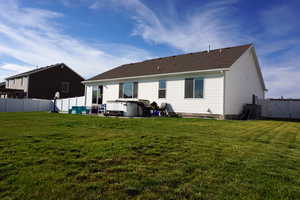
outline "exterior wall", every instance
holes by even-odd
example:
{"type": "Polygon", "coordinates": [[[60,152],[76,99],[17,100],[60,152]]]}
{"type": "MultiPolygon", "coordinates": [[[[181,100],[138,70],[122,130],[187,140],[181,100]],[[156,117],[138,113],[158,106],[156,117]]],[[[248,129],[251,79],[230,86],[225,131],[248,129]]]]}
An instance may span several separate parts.
{"type": "Polygon", "coordinates": [[[25,90],[23,91],[26,92],[28,91],[28,80],[29,80],[27,76],[25,77],[21,77],[13,79],[7,80],[6,84],[6,88],[11,89],[25,90]],[[22,84],[22,80],[23,78],[23,82],[22,84]]]}
{"type": "Polygon", "coordinates": [[[255,58],[251,47],[231,66],[230,70],[225,72],[225,115],[239,115],[242,111],[244,105],[252,103],[252,95],[255,94],[258,98],[263,99],[264,97],[264,89],[261,83],[259,76],[259,72],[256,67],[255,58]]]}
{"type": "Polygon", "coordinates": [[[84,85],[82,84],[83,78],[82,78],[70,69],[66,67],[57,66],[52,68],[35,73],[30,75],[29,82],[29,88],[28,97],[30,98],[49,99],[53,99],[56,92],[59,91],[61,98],[65,98],[83,96],[84,94],[84,85]],[[62,82],[69,82],[69,92],[66,93],[62,92],[62,82]]]}
{"type": "MultiPolygon", "coordinates": [[[[119,82],[123,82],[138,81],[138,99],[143,99],[148,100],[151,102],[156,101],[159,105],[164,102],[165,102],[171,105],[174,112],[183,113],[208,114],[216,114],[223,115],[223,85],[224,81],[223,78],[223,74],[219,73],[210,74],[208,73],[197,73],[183,76],[161,77],[137,80],[138,79],[114,82],[109,82],[93,84],[94,85],[103,85],[103,102],[105,103],[110,100],[117,100],[119,93],[119,82]],[[204,98],[200,99],[198,98],[192,99],[188,99],[184,98],[185,79],[191,77],[204,77],[204,98]],[[159,80],[166,80],[166,99],[159,99],[158,96],[159,80]],[[207,112],[210,110],[212,112],[207,112]]],[[[86,100],[87,106],[91,106],[92,102],[92,84],[87,85],[86,96],[86,100]]]]}

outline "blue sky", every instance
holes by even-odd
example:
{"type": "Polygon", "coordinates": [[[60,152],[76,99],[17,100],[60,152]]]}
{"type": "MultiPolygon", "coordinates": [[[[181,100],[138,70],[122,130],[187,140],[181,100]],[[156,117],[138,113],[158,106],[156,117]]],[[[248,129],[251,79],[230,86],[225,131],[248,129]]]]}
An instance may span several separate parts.
{"type": "Polygon", "coordinates": [[[255,45],[266,84],[269,90],[267,97],[287,97],[300,98],[300,15],[298,11],[300,7],[300,0],[271,0],[265,1],[251,0],[127,0],[0,0],[0,81],[8,76],[34,68],[61,62],[65,63],[87,78],[119,65],[151,58],[198,51],[207,50],[209,44],[215,48],[251,43],[255,45]]]}

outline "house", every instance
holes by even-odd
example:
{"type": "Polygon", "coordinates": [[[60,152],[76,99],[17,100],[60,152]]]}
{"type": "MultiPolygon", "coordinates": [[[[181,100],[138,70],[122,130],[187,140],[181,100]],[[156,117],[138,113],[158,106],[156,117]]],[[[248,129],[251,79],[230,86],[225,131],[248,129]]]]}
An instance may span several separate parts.
{"type": "Polygon", "coordinates": [[[4,89],[5,87],[5,82],[0,82],[0,89],[4,89]]]}
{"type": "Polygon", "coordinates": [[[83,82],[85,85],[86,105],[89,106],[100,104],[104,104],[111,100],[131,100],[144,99],[157,102],[159,104],[167,102],[175,113],[185,116],[212,116],[220,118],[233,118],[238,116],[242,111],[244,105],[252,102],[253,94],[260,98],[264,98],[266,89],[254,47],[251,43],[246,45],[212,50],[154,59],[144,61],[120,66],[98,75],[83,82]]]}
{"type": "Polygon", "coordinates": [[[52,99],[57,91],[60,92],[60,97],[65,98],[79,96],[84,96],[84,85],[81,83],[84,79],[78,74],[69,67],[63,63],[56,64],[36,69],[23,73],[19,74],[6,78],[5,89],[0,90],[2,95],[8,98],[29,98],[48,99],[52,99]]]}
{"type": "Polygon", "coordinates": [[[24,91],[19,89],[12,89],[6,88],[6,82],[1,82],[0,85],[0,98],[14,97],[15,98],[23,98],[24,96],[24,91]]]}
{"type": "Polygon", "coordinates": [[[0,98],[4,98],[4,94],[1,93],[1,90],[2,92],[5,88],[5,82],[0,82],[0,98]]]}

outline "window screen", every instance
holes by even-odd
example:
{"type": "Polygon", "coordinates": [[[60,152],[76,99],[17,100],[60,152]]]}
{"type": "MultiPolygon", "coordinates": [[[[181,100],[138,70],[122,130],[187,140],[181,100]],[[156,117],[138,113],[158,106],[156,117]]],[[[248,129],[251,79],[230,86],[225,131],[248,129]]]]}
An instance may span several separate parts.
{"type": "Polygon", "coordinates": [[[161,98],[166,98],[166,80],[160,80],[159,82],[159,86],[158,97],[161,98]]]}
{"type": "Polygon", "coordinates": [[[185,98],[203,98],[204,85],[204,81],[203,78],[186,78],[185,81],[185,98]]]}
{"type": "Polygon", "coordinates": [[[138,82],[134,82],[133,85],[133,98],[138,98],[138,82]]]}
{"type": "Polygon", "coordinates": [[[119,98],[138,98],[138,82],[127,82],[125,83],[119,83],[119,98]]]}
{"type": "Polygon", "coordinates": [[[97,100],[98,86],[93,86],[92,95],[92,102],[93,104],[97,104],[97,100]]]}
{"type": "Polygon", "coordinates": [[[133,98],[133,84],[130,82],[126,82],[128,83],[124,83],[123,86],[123,98],[133,98]]]}
{"type": "Polygon", "coordinates": [[[185,98],[193,98],[193,87],[194,79],[192,78],[188,78],[186,79],[185,80],[185,98]]]}
{"type": "Polygon", "coordinates": [[[123,83],[119,83],[119,98],[123,98],[123,83]]]}
{"type": "Polygon", "coordinates": [[[194,79],[195,86],[194,89],[194,98],[203,98],[203,79],[201,78],[198,78],[194,79]]]}

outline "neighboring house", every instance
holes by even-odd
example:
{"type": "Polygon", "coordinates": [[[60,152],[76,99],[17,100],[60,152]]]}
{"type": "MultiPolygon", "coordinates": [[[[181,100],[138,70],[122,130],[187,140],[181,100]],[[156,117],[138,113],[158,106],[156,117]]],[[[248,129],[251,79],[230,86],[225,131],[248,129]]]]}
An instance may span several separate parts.
{"type": "Polygon", "coordinates": [[[2,95],[2,91],[4,91],[6,83],[4,82],[0,82],[0,98],[4,98],[5,96],[3,93],[2,95]]]}
{"type": "Polygon", "coordinates": [[[5,89],[5,87],[6,83],[4,82],[0,82],[0,89],[5,89]]]}
{"type": "Polygon", "coordinates": [[[53,99],[56,92],[60,92],[60,97],[65,98],[79,96],[84,96],[84,85],[82,84],[83,78],[66,65],[62,63],[59,64],[57,64],[35,69],[34,70],[19,74],[6,78],[6,84],[4,92],[6,97],[9,98],[28,98],[49,99],[53,99]]]}
{"type": "Polygon", "coordinates": [[[105,103],[110,100],[124,99],[129,100],[144,99],[157,102],[159,104],[165,102],[169,104],[174,112],[183,115],[195,116],[208,115],[215,116],[221,118],[231,118],[235,117],[241,113],[244,105],[252,102],[252,96],[255,95],[259,98],[264,98],[266,89],[253,44],[246,45],[180,55],[148,60],[141,62],[123,65],[96,76],[84,82],[86,89],[86,106],[105,103]]]}

